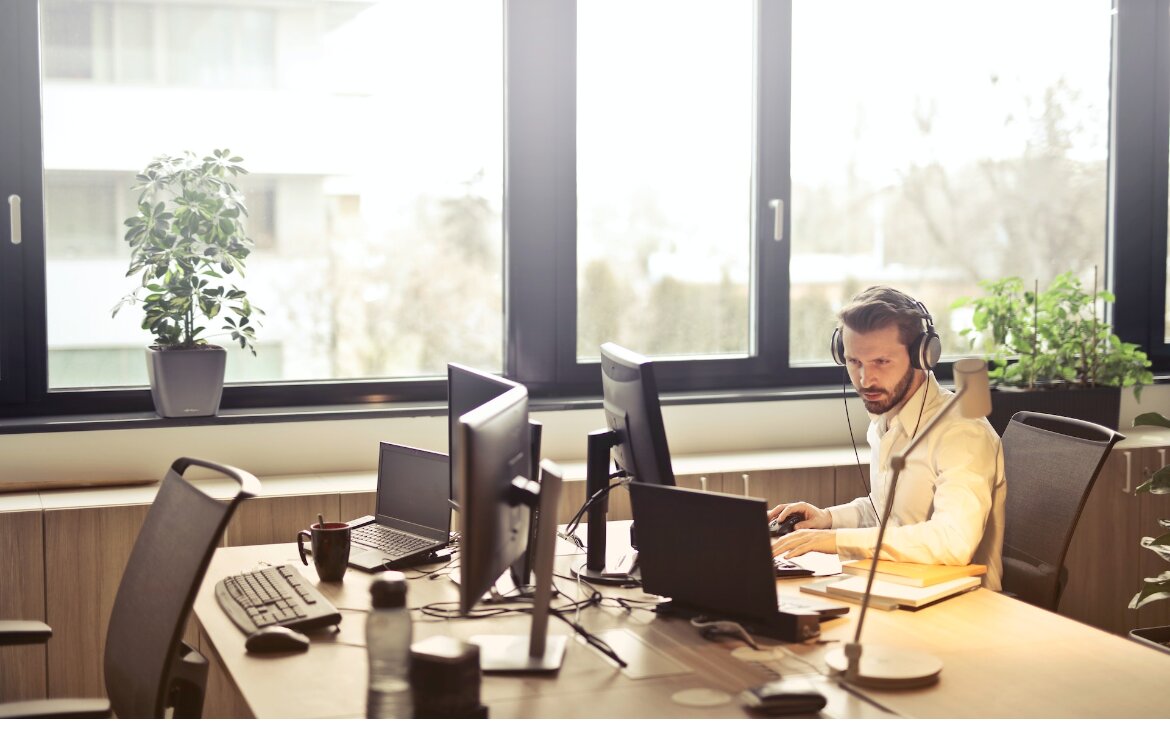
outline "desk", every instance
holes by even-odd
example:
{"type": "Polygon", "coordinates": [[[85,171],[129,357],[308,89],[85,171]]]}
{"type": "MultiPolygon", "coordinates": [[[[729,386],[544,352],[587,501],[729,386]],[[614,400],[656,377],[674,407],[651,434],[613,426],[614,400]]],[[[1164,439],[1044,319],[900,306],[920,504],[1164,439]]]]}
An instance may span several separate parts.
{"type": "MultiPolygon", "coordinates": [[[[855,697],[764,639],[759,644],[768,654],[753,654],[737,639],[706,641],[685,621],[607,607],[582,610],[580,620],[593,633],[623,628],[630,635],[654,647],[650,658],[666,657],[682,665],[686,673],[634,680],[585,643],[570,641],[563,668],[554,676],[485,676],[480,694],[492,717],[745,717],[736,695],[743,689],[775,678],[805,675],[830,699],[824,714],[831,717],[889,717],[879,706],[905,717],[1170,717],[1170,694],[1166,690],[1170,656],[990,591],[980,589],[915,612],[870,610],[862,643],[881,643],[932,652],[945,662],[940,682],[935,687],[901,692],[864,691],[875,704],[855,697]],[[727,693],[731,700],[713,707],[684,706],[671,699],[681,690],[705,688],[727,693]]],[[[293,655],[247,655],[244,650],[244,637],[216,604],[213,585],[225,575],[270,564],[293,563],[315,582],[315,570],[301,566],[293,544],[218,549],[195,603],[202,649],[217,670],[225,673],[255,717],[363,717],[365,704],[366,662],[363,631],[370,576],[350,569],[343,583],[317,585],[344,615],[338,634],[315,634],[309,653],[293,655]]],[[[465,638],[480,633],[528,633],[528,616],[474,620],[432,620],[415,613],[414,640],[440,633],[465,638]]],[[[447,578],[410,580],[408,599],[411,607],[457,598],[457,589],[447,578]]],[[[822,624],[823,640],[851,640],[858,611],[855,605],[848,615],[822,624]]],[[[805,662],[826,672],[822,657],[830,644],[788,646],[805,662]]],[[[568,576],[568,565],[579,559],[568,544],[559,539],[557,573],[568,576]]],[[[652,600],[639,590],[604,588],[603,594],[652,600]]],[[[561,620],[552,619],[549,632],[569,635],[573,632],[561,620]]],[[[798,592],[800,579],[778,582],[782,592],[798,592]]],[[[558,588],[570,595],[576,588],[573,581],[557,579],[558,588]]]]}

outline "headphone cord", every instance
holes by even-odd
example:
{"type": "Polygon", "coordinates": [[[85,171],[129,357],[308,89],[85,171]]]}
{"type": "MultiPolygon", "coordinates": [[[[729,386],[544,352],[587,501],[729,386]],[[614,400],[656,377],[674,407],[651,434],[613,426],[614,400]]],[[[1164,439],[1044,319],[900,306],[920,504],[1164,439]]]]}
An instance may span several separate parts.
{"type": "MultiPolygon", "coordinates": [[[[852,427],[847,398],[847,386],[849,382],[848,370],[846,366],[843,370],[842,392],[843,396],[843,402],[848,428],[861,482],[875,515],[879,514],[873,501],[872,493],[865,478],[864,470],[861,464],[855,437],[852,427]]],[[[924,411],[927,392],[924,392],[914,430],[910,438],[911,442],[915,438],[919,429],[924,411]]],[[[926,369],[927,377],[921,387],[925,388],[933,369],[926,369]]]]}
{"type": "Polygon", "coordinates": [[[843,404],[847,421],[847,425],[851,440],[861,482],[875,514],[877,511],[872,499],[872,494],[866,479],[861,463],[855,437],[852,427],[847,398],[847,386],[849,382],[848,366],[842,369],[843,374],[842,387],[843,404]]]}

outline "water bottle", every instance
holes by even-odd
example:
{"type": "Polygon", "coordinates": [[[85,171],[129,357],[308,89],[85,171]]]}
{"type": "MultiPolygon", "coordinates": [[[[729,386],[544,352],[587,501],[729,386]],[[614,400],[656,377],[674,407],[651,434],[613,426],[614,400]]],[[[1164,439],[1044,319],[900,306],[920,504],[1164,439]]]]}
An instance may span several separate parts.
{"type": "Polygon", "coordinates": [[[366,638],[369,672],[367,703],[367,718],[411,718],[413,714],[409,672],[410,648],[412,641],[412,623],[406,601],[407,583],[402,572],[388,571],[377,578],[371,585],[371,608],[366,625],[366,638]]]}

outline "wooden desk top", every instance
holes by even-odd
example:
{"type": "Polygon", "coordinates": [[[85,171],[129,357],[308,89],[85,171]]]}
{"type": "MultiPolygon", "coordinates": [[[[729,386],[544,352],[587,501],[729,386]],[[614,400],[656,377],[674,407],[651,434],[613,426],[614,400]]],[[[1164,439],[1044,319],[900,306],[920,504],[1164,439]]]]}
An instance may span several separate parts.
{"type": "MultiPolygon", "coordinates": [[[[861,642],[891,645],[933,653],[945,662],[940,682],[935,687],[901,692],[863,691],[874,701],[903,717],[1170,717],[1170,694],[1166,690],[1170,656],[981,588],[915,612],[869,610],[861,642]]],[[[747,716],[737,696],[742,690],[774,679],[778,673],[796,682],[809,681],[830,700],[823,714],[830,717],[890,717],[876,706],[853,695],[813,671],[828,673],[822,659],[827,649],[852,637],[858,611],[822,624],[823,644],[782,646],[769,639],[760,639],[761,652],[752,651],[737,639],[704,640],[686,621],[660,618],[644,610],[627,612],[610,602],[580,611],[580,622],[594,633],[618,630],[619,652],[635,671],[660,675],[665,665],[681,673],[636,679],[580,640],[570,640],[563,668],[554,676],[489,675],[483,678],[481,698],[493,717],[670,717],[711,718],[747,716]],[[677,693],[698,688],[725,694],[724,702],[707,708],[679,704],[677,693]]],[[[247,655],[243,636],[214,601],[214,584],[225,575],[270,564],[292,563],[315,582],[315,570],[300,564],[293,544],[218,549],[194,608],[210,646],[202,647],[218,657],[255,717],[363,717],[365,705],[366,665],[364,626],[370,576],[351,569],[341,584],[317,584],[344,616],[338,634],[315,634],[308,653],[293,655],[247,655]]],[[[528,633],[527,615],[474,620],[431,619],[414,612],[414,640],[441,633],[465,639],[481,633],[528,633]]],[[[457,599],[457,587],[445,577],[432,580],[410,570],[409,604],[413,607],[457,599]]],[[[568,576],[569,567],[582,559],[570,544],[558,539],[558,574],[568,576]]],[[[604,588],[603,593],[638,600],[656,600],[637,589],[604,588]]],[[[552,619],[550,633],[573,635],[564,621],[552,619]]],[[[781,592],[797,592],[801,580],[779,581],[781,592]]],[[[556,579],[565,594],[577,591],[574,580],[556,579]]]]}

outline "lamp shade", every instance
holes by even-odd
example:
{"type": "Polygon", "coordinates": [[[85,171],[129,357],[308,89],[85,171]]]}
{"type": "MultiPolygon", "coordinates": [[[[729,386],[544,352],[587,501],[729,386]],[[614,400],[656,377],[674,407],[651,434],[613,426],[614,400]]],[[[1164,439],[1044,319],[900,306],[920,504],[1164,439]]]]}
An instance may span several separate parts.
{"type": "Polygon", "coordinates": [[[985,417],[992,413],[987,366],[984,360],[976,358],[966,358],[955,361],[953,368],[957,394],[960,399],[959,407],[961,415],[965,418],[972,419],[985,417]]]}

